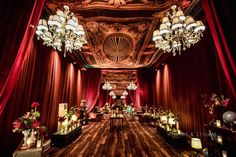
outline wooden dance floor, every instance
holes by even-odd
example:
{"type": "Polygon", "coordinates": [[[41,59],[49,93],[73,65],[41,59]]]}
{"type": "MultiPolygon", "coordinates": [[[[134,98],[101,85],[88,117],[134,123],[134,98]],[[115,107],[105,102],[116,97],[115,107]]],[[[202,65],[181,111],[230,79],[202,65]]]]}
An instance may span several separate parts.
{"type": "Polygon", "coordinates": [[[140,123],[135,119],[131,119],[125,116],[123,128],[119,121],[115,122],[112,129],[110,129],[109,115],[104,115],[102,122],[91,122],[87,125],[82,127],[82,134],[72,143],[64,147],[51,147],[42,157],[104,157],[186,157],[192,155],[192,152],[182,148],[174,148],[169,145],[161,136],[156,133],[156,129],[154,126],[148,125],[144,123],[140,123]]]}

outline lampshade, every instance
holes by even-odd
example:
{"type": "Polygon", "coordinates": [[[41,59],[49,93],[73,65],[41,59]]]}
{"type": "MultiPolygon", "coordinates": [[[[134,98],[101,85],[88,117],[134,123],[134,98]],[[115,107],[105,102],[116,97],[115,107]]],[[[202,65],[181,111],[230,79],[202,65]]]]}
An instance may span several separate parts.
{"type": "Polygon", "coordinates": [[[162,39],[162,35],[161,37],[160,32],[159,30],[155,30],[153,33],[153,41],[162,39]]]}
{"type": "Polygon", "coordinates": [[[176,17],[173,18],[172,25],[171,29],[173,30],[176,29],[181,28],[183,25],[180,20],[180,18],[176,16],[176,17]]]}
{"type": "Polygon", "coordinates": [[[194,21],[193,17],[189,16],[187,16],[185,21],[186,23],[186,28],[187,30],[191,29],[191,28],[196,26],[195,19],[194,21]]]}
{"type": "Polygon", "coordinates": [[[200,139],[198,138],[191,138],[191,147],[195,149],[202,149],[202,144],[200,139]]]}
{"type": "Polygon", "coordinates": [[[166,34],[170,33],[170,32],[166,23],[162,23],[160,26],[160,32],[161,36],[162,34],[166,34]]]}
{"type": "Polygon", "coordinates": [[[172,25],[171,24],[168,17],[164,17],[162,20],[162,23],[164,23],[168,26],[172,25]]]}

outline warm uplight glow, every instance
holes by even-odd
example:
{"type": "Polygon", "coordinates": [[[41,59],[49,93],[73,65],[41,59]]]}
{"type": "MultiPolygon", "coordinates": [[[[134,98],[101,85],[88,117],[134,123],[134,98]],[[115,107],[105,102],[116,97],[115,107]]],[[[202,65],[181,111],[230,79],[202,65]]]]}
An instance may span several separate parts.
{"type": "Polygon", "coordinates": [[[184,16],[183,12],[180,8],[175,5],[171,6],[172,11],[172,15],[170,12],[167,12],[166,16],[162,19],[162,23],[160,25],[159,30],[155,30],[153,33],[153,40],[155,43],[155,47],[166,52],[172,52],[175,57],[177,50],[179,54],[181,54],[181,50],[184,50],[192,45],[196,44],[201,38],[203,35],[202,33],[205,29],[205,27],[201,21],[196,21],[196,23],[192,16],[184,16]]]}
{"type": "Polygon", "coordinates": [[[66,51],[72,52],[72,50],[76,50],[81,48],[84,43],[86,43],[83,27],[83,26],[78,23],[78,20],[74,13],[70,12],[68,6],[64,6],[64,11],[59,10],[59,8],[56,12],[56,15],[50,15],[48,20],[42,19],[40,19],[37,27],[36,34],[38,35],[38,39],[41,38],[44,42],[42,43],[48,46],[51,46],[59,51],[62,51],[62,45],[64,45],[64,56],[66,55],[66,51]]]}

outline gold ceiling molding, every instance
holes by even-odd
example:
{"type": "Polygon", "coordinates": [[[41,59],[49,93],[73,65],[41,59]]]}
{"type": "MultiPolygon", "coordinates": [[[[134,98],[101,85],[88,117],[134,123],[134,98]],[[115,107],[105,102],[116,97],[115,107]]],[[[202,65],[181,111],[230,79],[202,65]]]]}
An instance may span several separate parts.
{"type": "Polygon", "coordinates": [[[177,2],[176,0],[80,0],[76,1],[72,0],[49,0],[46,4],[47,7],[52,9],[55,10],[59,7],[57,6],[61,7],[64,5],[68,5],[73,12],[74,12],[79,9],[82,11],[85,10],[98,9],[102,9],[121,10],[154,10],[159,11],[168,9],[170,6],[177,2]]]}
{"type": "Polygon", "coordinates": [[[107,67],[107,68],[111,67],[116,68],[128,68],[141,67],[137,61],[137,57],[141,47],[140,45],[144,40],[145,35],[150,27],[150,22],[146,20],[144,21],[138,22],[120,23],[116,22],[116,23],[103,22],[91,21],[85,22],[85,25],[87,32],[89,38],[88,41],[92,46],[91,50],[93,55],[88,54],[88,51],[84,54],[89,62],[91,66],[103,68],[107,67]]]}

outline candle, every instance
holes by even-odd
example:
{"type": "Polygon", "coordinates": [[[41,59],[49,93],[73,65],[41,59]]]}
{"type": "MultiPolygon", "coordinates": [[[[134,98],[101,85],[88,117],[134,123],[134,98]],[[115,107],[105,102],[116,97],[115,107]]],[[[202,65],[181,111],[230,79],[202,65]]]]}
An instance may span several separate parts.
{"type": "Polygon", "coordinates": [[[220,120],[216,120],[216,125],[217,127],[221,127],[221,121],[220,120]]]}
{"type": "Polygon", "coordinates": [[[217,136],[217,139],[218,143],[222,144],[223,140],[222,141],[222,136],[217,136]]]}
{"type": "Polygon", "coordinates": [[[222,157],[227,157],[227,151],[222,150],[222,157]]]}
{"type": "Polygon", "coordinates": [[[37,140],[36,148],[37,146],[37,148],[41,147],[41,139],[39,139],[40,140],[37,140]]]}

